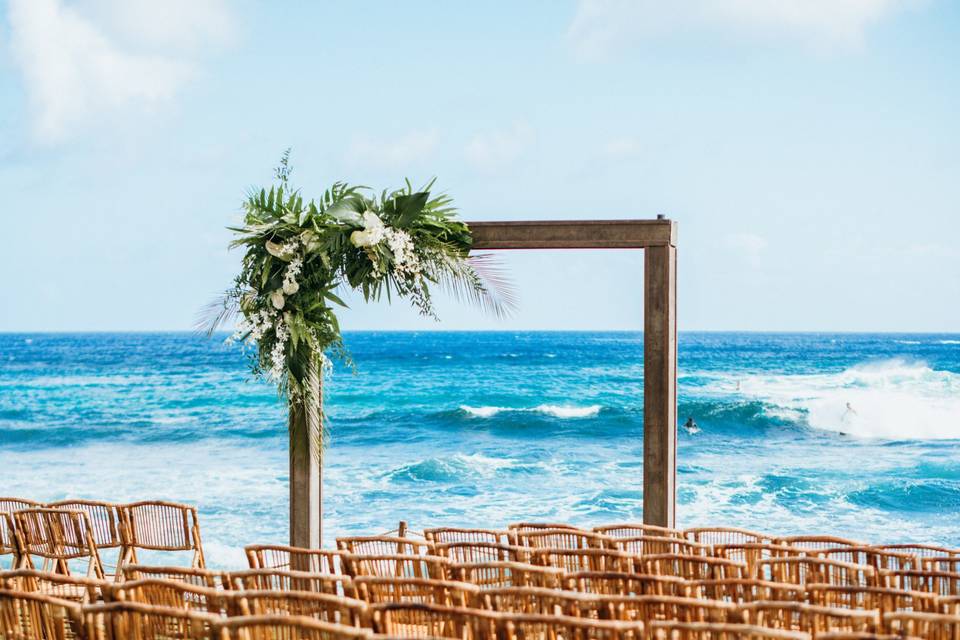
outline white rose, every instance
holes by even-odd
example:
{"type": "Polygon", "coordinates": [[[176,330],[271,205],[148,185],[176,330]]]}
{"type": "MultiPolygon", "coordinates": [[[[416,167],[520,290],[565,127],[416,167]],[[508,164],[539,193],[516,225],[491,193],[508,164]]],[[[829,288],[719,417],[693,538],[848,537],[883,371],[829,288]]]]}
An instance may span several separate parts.
{"type": "Polygon", "coordinates": [[[299,289],[299,286],[297,282],[292,280],[288,280],[283,283],[282,289],[284,294],[289,295],[287,296],[296,294],[299,289]]]}
{"type": "Polygon", "coordinates": [[[372,211],[368,210],[364,212],[362,217],[365,229],[365,230],[370,231],[376,229],[382,230],[384,226],[382,220],[372,211]]]}
{"type": "Polygon", "coordinates": [[[371,235],[368,231],[362,230],[357,230],[352,233],[350,237],[351,242],[354,246],[359,248],[371,246],[376,243],[372,241],[371,235]]]}
{"type": "Polygon", "coordinates": [[[283,309],[285,303],[285,299],[282,290],[276,290],[270,294],[270,298],[273,305],[277,310],[283,309]]]}

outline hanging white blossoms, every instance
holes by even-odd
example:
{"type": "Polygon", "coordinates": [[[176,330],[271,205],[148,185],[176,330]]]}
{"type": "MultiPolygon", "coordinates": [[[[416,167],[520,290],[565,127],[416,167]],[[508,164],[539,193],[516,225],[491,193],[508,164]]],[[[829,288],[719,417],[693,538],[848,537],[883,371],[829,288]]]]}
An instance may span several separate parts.
{"type": "Polygon", "coordinates": [[[303,262],[302,258],[296,256],[287,267],[284,273],[284,279],[282,285],[282,292],[287,295],[295,295],[299,289],[299,285],[296,279],[300,273],[302,268],[303,262]]]}

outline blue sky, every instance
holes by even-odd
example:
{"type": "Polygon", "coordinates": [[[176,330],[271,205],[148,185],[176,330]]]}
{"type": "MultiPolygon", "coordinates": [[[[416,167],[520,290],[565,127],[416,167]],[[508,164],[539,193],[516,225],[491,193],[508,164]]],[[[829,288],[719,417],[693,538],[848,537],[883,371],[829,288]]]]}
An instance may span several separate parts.
{"type": "MultiPolygon", "coordinates": [[[[502,2],[262,2],[9,0],[0,4],[0,182],[4,269],[0,285],[0,330],[102,330],[189,329],[199,308],[230,282],[241,257],[225,250],[244,190],[267,181],[283,148],[294,147],[295,180],[309,196],[338,178],[382,187],[431,178],[456,199],[465,219],[642,218],[662,213],[679,221],[680,329],[954,331],[960,329],[960,4],[947,0],[694,0],[683,3],[613,0],[502,2]]],[[[529,328],[632,329],[642,327],[642,255],[638,252],[540,252],[503,255],[520,293],[522,309],[504,323],[442,301],[440,326],[401,308],[355,306],[342,317],[345,328],[529,328]]]]}

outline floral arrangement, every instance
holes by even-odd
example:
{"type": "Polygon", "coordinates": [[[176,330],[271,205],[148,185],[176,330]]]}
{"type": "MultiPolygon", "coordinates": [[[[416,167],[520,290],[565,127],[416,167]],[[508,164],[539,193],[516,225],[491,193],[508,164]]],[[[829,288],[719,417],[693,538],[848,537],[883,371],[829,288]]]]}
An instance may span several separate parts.
{"type": "Polygon", "coordinates": [[[449,196],[431,194],[433,181],[416,191],[408,180],[404,189],[376,194],[365,187],[336,182],[317,199],[305,201],[299,190],[290,187],[289,149],[275,173],[279,183],[268,189],[253,190],[243,204],[244,225],[230,229],[239,235],[231,246],[245,248],[241,272],[223,298],[212,305],[206,327],[211,332],[232,318],[239,319],[232,339],[255,347],[251,354],[253,373],[277,383],[280,390],[293,403],[307,400],[311,392],[310,376],[320,376],[331,366],[330,355],[348,360],[335,308],[346,305],[338,293],[347,287],[360,292],[366,301],[397,297],[407,299],[424,315],[436,318],[430,288],[436,284],[501,316],[513,306],[513,294],[488,255],[469,256],[472,240],[467,224],[457,219],[449,196]]]}

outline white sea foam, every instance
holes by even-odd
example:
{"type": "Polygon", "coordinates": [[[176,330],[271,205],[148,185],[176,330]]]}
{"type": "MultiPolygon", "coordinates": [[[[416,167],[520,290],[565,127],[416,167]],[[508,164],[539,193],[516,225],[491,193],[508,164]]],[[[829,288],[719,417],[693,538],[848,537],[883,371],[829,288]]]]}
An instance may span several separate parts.
{"type": "Polygon", "coordinates": [[[960,439],[960,374],[932,369],[924,363],[895,359],[855,366],[838,373],[800,375],[750,376],[740,380],[740,392],[776,407],[780,411],[799,410],[804,414],[809,425],[814,428],[845,433],[859,437],[893,439],[960,439]]]}
{"type": "Polygon", "coordinates": [[[532,412],[539,413],[562,419],[591,417],[597,415],[601,409],[601,405],[577,406],[542,404],[532,408],[514,408],[495,406],[474,407],[462,404],[459,409],[472,416],[482,418],[490,418],[502,412],[512,412],[527,413],[532,412]]]}
{"type": "Polygon", "coordinates": [[[939,344],[944,345],[960,345],[960,340],[956,340],[947,339],[938,341],[939,344]]]}
{"type": "Polygon", "coordinates": [[[489,406],[477,407],[473,407],[461,404],[460,409],[469,414],[476,417],[487,418],[495,416],[502,411],[510,410],[504,407],[489,406]]]}
{"type": "Polygon", "coordinates": [[[595,416],[601,411],[601,405],[592,405],[584,407],[570,406],[563,406],[544,404],[537,407],[533,410],[549,415],[560,418],[581,418],[595,416]]]}

